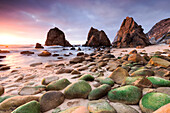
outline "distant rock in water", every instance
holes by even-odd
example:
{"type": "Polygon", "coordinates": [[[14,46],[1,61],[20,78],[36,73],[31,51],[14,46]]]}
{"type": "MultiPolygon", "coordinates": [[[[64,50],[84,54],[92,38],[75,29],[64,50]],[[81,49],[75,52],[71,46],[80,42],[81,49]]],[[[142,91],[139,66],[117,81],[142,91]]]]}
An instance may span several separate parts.
{"type": "Polygon", "coordinates": [[[64,32],[59,29],[55,27],[55,28],[49,30],[48,35],[47,33],[47,38],[45,44],[47,46],[56,45],[58,45],[66,47],[68,46],[69,47],[73,46],[65,39],[65,34],[63,33],[64,32]]]}
{"type": "Polygon", "coordinates": [[[89,31],[87,40],[85,46],[95,47],[104,46],[111,46],[110,40],[109,40],[107,36],[103,30],[100,31],[92,27],[91,27],[90,31],[89,31]]]}
{"type": "Polygon", "coordinates": [[[165,42],[167,43],[170,42],[170,18],[166,18],[168,19],[164,19],[155,24],[151,29],[146,35],[150,40],[151,43],[154,44],[165,42]]]}
{"type": "Polygon", "coordinates": [[[123,48],[126,47],[133,47],[142,46],[144,47],[150,45],[149,39],[146,36],[143,31],[142,26],[137,24],[132,17],[126,17],[122,23],[122,24],[113,42],[113,47],[123,48]]]}
{"type": "Polygon", "coordinates": [[[42,48],[43,49],[44,48],[40,43],[36,43],[35,49],[36,48],[42,48]]]}

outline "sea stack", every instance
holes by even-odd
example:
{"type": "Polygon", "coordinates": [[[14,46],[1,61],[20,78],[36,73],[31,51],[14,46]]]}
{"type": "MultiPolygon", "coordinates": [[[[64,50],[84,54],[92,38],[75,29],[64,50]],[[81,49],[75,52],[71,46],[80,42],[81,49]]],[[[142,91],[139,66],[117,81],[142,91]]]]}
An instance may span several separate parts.
{"type": "Polygon", "coordinates": [[[65,35],[64,32],[59,29],[55,27],[55,28],[49,30],[48,35],[47,33],[47,38],[45,44],[47,46],[58,45],[66,47],[71,47],[72,45],[65,39],[65,35]]]}
{"type": "Polygon", "coordinates": [[[132,17],[126,17],[122,23],[120,28],[116,35],[116,36],[113,42],[113,47],[121,48],[132,47],[142,46],[143,47],[150,45],[149,39],[146,36],[143,31],[142,26],[137,24],[132,17]]]}
{"type": "Polygon", "coordinates": [[[100,31],[92,27],[91,28],[88,34],[87,40],[85,46],[94,47],[106,46],[107,47],[111,46],[110,40],[109,39],[103,30],[100,31]]]}
{"type": "Polygon", "coordinates": [[[170,18],[166,18],[168,19],[164,19],[155,24],[146,35],[149,39],[150,39],[151,43],[156,44],[162,42],[164,39],[166,43],[167,41],[167,43],[170,42],[170,18]]]}

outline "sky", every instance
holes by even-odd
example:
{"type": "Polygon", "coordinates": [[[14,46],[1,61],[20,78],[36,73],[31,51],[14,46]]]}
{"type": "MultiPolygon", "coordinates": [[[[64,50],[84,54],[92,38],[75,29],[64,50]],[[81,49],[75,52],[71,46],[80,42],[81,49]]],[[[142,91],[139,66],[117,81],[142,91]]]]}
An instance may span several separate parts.
{"type": "Polygon", "coordinates": [[[47,36],[47,32],[52,28],[57,27],[62,30],[65,34],[68,41],[72,44],[83,44],[86,42],[88,33],[91,27],[96,28],[100,30],[104,30],[111,42],[113,41],[116,34],[119,29],[122,22],[127,16],[133,17],[136,22],[144,28],[145,33],[149,31],[153,26],[156,23],[163,19],[170,17],[170,9],[169,5],[170,1],[168,0],[0,0],[0,44],[34,44],[37,42],[44,44],[47,36]]]}

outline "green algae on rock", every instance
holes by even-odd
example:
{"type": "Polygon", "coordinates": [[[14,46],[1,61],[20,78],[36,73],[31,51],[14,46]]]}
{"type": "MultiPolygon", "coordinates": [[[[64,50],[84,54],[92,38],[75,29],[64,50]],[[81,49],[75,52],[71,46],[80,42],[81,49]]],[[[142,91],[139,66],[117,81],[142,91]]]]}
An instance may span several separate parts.
{"type": "Polygon", "coordinates": [[[34,100],[32,101],[20,106],[13,111],[12,113],[40,113],[40,106],[39,102],[38,102],[34,100]]]}
{"type": "Polygon", "coordinates": [[[154,111],[167,104],[170,103],[170,96],[166,94],[162,93],[157,93],[151,92],[153,93],[148,93],[142,97],[141,101],[140,99],[140,103],[139,105],[142,111],[142,112],[147,113],[153,113],[154,111]]]}
{"type": "Polygon", "coordinates": [[[94,77],[93,76],[89,74],[84,74],[86,75],[82,75],[79,79],[80,80],[90,81],[94,81],[94,77]]]}
{"type": "Polygon", "coordinates": [[[153,76],[149,77],[146,78],[149,79],[155,87],[170,87],[170,81],[159,77],[153,76]]]}
{"type": "Polygon", "coordinates": [[[86,99],[91,90],[91,87],[88,82],[87,82],[83,80],[80,80],[76,82],[71,84],[65,88],[64,93],[65,97],[68,99],[81,98],[85,98],[86,99]]]}
{"type": "Polygon", "coordinates": [[[106,84],[104,84],[99,87],[93,90],[89,93],[88,98],[90,100],[96,100],[101,98],[106,95],[107,95],[108,91],[112,90],[111,89],[111,86],[106,84]]]}
{"type": "Polygon", "coordinates": [[[116,88],[108,92],[108,99],[113,102],[119,102],[127,104],[137,104],[142,96],[142,92],[141,89],[135,86],[129,85],[125,85],[127,86],[121,86],[123,87],[116,88]]]}
{"type": "Polygon", "coordinates": [[[97,81],[101,84],[107,84],[111,86],[115,85],[114,84],[114,82],[111,78],[105,77],[99,77],[95,79],[97,81]]]}
{"type": "Polygon", "coordinates": [[[55,81],[52,82],[47,85],[46,90],[61,90],[68,86],[70,83],[71,85],[71,82],[65,78],[55,81]]]}

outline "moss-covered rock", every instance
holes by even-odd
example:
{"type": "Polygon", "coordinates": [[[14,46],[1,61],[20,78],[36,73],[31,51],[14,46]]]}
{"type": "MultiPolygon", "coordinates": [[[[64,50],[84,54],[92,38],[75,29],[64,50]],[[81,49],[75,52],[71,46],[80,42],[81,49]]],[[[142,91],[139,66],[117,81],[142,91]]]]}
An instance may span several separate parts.
{"type": "Polygon", "coordinates": [[[87,82],[83,80],[78,80],[80,81],[71,84],[65,88],[64,93],[64,94],[67,99],[80,98],[87,98],[87,97],[91,90],[91,87],[88,82],[87,82]]]}
{"type": "Polygon", "coordinates": [[[46,93],[41,96],[40,101],[40,107],[42,112],[45,112],[49,110],[53,109],[57,107],[61,104],[63,103],[65,98],[64,99],[64,94],[61,92],[54,91],[50,91],[46,93]]]}
{"type": "Polygon", "coordinates": [[[105,77],[99,77],[95,79],[97,81],[101,84],[107,84],[111,86],[115,85],[114,84],[114,82],[111,78],[105,77]]]}
{"type": "Polygon", "coordinates": [[[148,79],[152,82],[153,86],[158,87],[170,87],[170,81],[159,77],[153,76],[149,77],[146,78],[148,79]]]}
{"type": "Polygon", "coordinates": [[[71,84],[71,82],[65,78],[55,81],[52,82],[47,85],[46,90],[58,90],[56,91],[64,89],[66,87],[70,84],[71,84]]]}
{"type": "Polygon", "coordinates": [[[104,84],[99,87],[93,90],[89,93],[88,98],[90,100],[96,100],[101,98],[106,95],[107,95],[108,91],[112,90],[111,89],[111,86],[106,84],[104,84]]]}
{"type": "Polygon", "coordinates": [[[153,57],[153,59],[152,57],[148,63],[148,65],[159,66],[165,67],[166,68],[170,66],[170,62],[166,60],[159,58],[153,57]]]}
{"type": "Polygon", "coordinates": [[[102,99],[98,100],[92,101],[89,101],[88,105],[88,109],[90,113],[116,113],[116,111],[106,100],[102,99]]]}
{"type": "Polygon", "coordinates": [[[109,74],[109,78],[110,78],[115,82],[118,84],[121,84],[127,76],[129,76],[128,72],[124,69],[122,67],[118,67],[118,68],[114,70],[111,74],[110,76],[109,74]]]}
{"type": "Polygon", "coordinates": [[[125,86],[124,86],[117,88],[116,88],[108,92],[108,99],[113,102],[119,102],[127,104],[137,104],[139,101],[142,95],[142,93],[141,89],[135,86],[129,85],[125,86]]]}
{"type": "Polygon", "coordinates": [[[147,113],[153,113],[154,111],[167,104],[170,103],[170,96],[166,94],[160,93],[155,93],[151,92],[153,93],[148,93],[142,97],[141,101],[140,99],[140,103],[139,105],[142,111],[142,112],[147,113]]]}
{"type": "Polygon", "coordinates": [[[38,101],[39,99],[39,97],[38,96],[34,96],[31,95],[27,96],[17,96],[9,98],[0,103],[0,112],[10,112],[17,108],[18,107],[24,104],[33,100],[34,100],[38,101]]]}
{"type": "Polygon", "coordinates": [[[153,71],[150,69],[140,69],[136,71],[131,74],[131,76],[154,76],[154,71],[153,71]]]}
{"type": "Polygon", "coordinates": [[[39,102],[35,101],[32,101],[27,103],[23,105],[22,105],[15,109],[12,113],[40,113],[40,106],[39,102]]]}
{"type": "Polygon", "coordinates": [[[94,77],[93,76],[89,74],[84,74],[86,75],[82,75],[79,79],[79,80],[92,81],[94,80],[94,77]]]}

